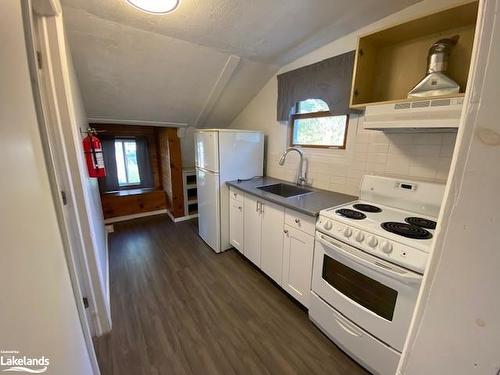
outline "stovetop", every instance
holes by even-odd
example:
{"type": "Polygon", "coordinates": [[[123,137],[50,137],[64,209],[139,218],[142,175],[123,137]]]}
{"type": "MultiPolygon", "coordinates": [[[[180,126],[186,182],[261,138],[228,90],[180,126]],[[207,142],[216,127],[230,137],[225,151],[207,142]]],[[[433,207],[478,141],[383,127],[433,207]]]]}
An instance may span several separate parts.
{"type": "Polygon", "coordinates": [[[360,186],[360,200],[321,211],[316,224],[316,228],[320,237],[325,234],[356,248],[388,261],[423,274],[432,247],[436,222],[444,192],[444,185],[430,182],[404,180],[396,178],[369,175],[365,175],[360,186]]]}
{"type": "Polygon", "coordinates": [[[409,211],[403,210],[388,206],[365,201],[357,201],[352,203],[321,211],[316,226],[317,231],[330,236],[359,249],[385,260],[399,265],[419,273],[423,273],[425,269],[433,241],[435,218],[409,211]],[[406,236],[396,233],[402,228],[406,236]],[[428,227],[416,226],[415,223],[428,227]],[[353,216],[348,214],[354,212],[353,216]],[[362,212],[359,208],[365,209],[362,212]]]}
{"type": "Polygon", "coordinates": [[[435,227],[431,224],[436,222],[436,218],[422,215],[417,213],[371,202],[361,201],[357,201],[349,204],[324,210],[319,214],[332,220],[338,221],[354,228],[362,230],[368,234],[372,234],[413,247],[428,253],[432,242],[435,227]],[[398,234],[398,230],[402,230],[402,234],[398,234]]]}

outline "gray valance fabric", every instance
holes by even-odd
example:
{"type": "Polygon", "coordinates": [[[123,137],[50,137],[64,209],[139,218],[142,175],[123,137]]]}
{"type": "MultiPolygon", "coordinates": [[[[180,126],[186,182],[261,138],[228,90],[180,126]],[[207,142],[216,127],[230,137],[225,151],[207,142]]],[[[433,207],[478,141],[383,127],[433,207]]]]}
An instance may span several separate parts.
{"type": "Polygon", "coordinates": [[[354,66],[355,51],[351,51],[346,53],[291,71],[278,75],[277,121],[287,121],[292,108],[297,102],[309,99],[322,99],[327,103],[332,113],[336,115],[344,115],[350,113],[349,106],[352,78],[354,66]]]}

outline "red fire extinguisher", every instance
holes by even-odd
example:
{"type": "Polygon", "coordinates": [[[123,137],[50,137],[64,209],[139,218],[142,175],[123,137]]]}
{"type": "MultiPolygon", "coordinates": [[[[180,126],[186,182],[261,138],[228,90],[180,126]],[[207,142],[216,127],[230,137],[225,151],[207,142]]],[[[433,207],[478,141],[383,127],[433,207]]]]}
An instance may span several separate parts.
{"type": "Polygon", "coordinates": [[[106,177],[102,147],[100,140],[96,137],[97,131],[90,127],[87,131],[87,136],[83,140],[83,146],[89,177],[106,177]]]}

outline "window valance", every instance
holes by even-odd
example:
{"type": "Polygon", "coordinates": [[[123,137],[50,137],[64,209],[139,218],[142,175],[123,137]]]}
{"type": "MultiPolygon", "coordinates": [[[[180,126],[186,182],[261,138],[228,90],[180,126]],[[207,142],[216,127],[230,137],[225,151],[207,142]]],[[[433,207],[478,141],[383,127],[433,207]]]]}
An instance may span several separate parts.
{"type": "Polygon", "coordinates": [[[336,115],[345,115],[350,113],[349,105],[353,71],[354,67],[355,50],[291,71],[278,75],[277,121],[287,121],[292,108],[297,102],[309,99],[322,99],[328,104],[331,112],[336,115]]]}

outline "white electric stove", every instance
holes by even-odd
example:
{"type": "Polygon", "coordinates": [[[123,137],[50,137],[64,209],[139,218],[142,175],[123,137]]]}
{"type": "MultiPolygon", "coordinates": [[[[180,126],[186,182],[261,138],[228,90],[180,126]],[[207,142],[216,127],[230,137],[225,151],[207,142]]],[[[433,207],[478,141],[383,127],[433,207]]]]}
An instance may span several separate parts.
{"type": "Polygon", "coordinates": [[[444,192],[444,185],[440,184],[374,176],[364,176],[360,191],[360,200],[321,211],[317,222],[312,284],[312,295],[309,316],[328,336],[365,367],[377,374],[394,374],[402,351],[417,298],[424,270],[431,250],[436,227],[436,221],[444,192]]]}

